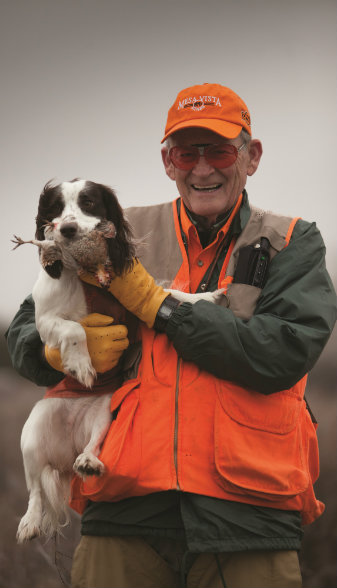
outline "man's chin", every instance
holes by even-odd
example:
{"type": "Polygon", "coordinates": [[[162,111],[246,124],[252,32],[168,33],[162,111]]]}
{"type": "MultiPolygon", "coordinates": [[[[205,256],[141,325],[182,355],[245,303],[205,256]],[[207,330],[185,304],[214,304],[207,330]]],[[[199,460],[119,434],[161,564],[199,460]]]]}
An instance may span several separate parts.
{"type": "Polygon", "coordinates": [[[212,202],[212,196],[208,194],[208,195],[202,198],[202,201],[194,199],[190,202],[191,206],[187,206],[195,215],[208,218],[211,222],[215,222],[216,218],[227,210],[226,203],[222,202],[212,202]]]}

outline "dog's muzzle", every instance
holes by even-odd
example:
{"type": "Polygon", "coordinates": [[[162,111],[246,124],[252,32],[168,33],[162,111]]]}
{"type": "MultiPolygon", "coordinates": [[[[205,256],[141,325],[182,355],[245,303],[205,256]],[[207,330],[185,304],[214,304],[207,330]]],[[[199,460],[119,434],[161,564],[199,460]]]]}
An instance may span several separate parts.
{"type": "Polygon", "coordinates": [[[77,223],[73,221],[74,222],[65,222],[61,224],[59,230],[63,237],[68,238],[73,238],[75,237],[77,232],[78,232],[78,225],[77,223]]]}

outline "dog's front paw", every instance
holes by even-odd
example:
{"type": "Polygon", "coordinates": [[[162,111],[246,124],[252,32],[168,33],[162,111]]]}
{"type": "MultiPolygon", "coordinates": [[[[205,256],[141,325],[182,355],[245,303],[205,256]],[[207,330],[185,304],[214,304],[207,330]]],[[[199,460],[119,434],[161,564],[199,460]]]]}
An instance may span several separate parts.
{"type": "Polygon", "coordinates": [[[219,304],[224,294],[224,289],[219,289],[213,292],[195,293],[194,294],[183,292],[176,290],[166,289],[166,291],[171,293],[173,297],[182,302],[188,302],[192,304],[202,300],[210,302],[215,304],[219,304]]]}
{"type": "Polygon", "coordinates": [[[67,351],[63,353],[62,360],[64,371],[72,377],[78,380],[81,384],[87,388],[91,388],[96,378],[96,371],[92,365],[90,357],[86,349],[83,344],[74,342],[72,347],[68,346],[67,351]]]}
{"type": "Polygon", "coordinates": [[[34,520],[30,514],[26,513],[22,518],[19,525],[16,536],[16,539],[19,544],[21,544],[40,536],[41,532],[40,521],[34,520]]]}
{"type": "Polygon", "coordinates": [[[85,330],[83,328],[80,324],[69,320],[65,327],[60,351],[63,366],[66,373],[75,378],[83,385],[88,388],[91,388],[96,377],[96,372],[91,362],[91,359],[87,347],[85,330]]]}
{"type": "Polygon", "coordinates": [[[73,469],[81,478],[85,479],[86,476],[100,476],[104,474],[105,468],[104,464],[95,456],[93,454],[81,453],[77,458],[73,465],[73,469]]]}
{"type": "Polygon", "coordinates": [[[65,372],[69,374],[72,377],[78,380],[85,387],[90,389],[93,385],[97,375],[95,370],[92,365],[82,361],[82,365],[77,365],[76,368],[72,366],[66,365],[64,366],[65,372]]]}

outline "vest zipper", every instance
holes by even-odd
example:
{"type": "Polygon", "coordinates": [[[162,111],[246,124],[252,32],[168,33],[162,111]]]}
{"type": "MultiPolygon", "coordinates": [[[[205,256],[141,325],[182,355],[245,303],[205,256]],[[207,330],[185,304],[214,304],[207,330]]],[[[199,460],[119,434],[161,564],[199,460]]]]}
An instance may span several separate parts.
{"type": "Polygon", "coordinates": [[[178,462],[177,457],[178,435],[178,409],[179,391],[180,371],[182,359],[179,356],[177,364],[176,382],[175,395],[175,416],[174,439],[174,466],[175,466],[177,485],[175,489],[180,490],[179,482],[178,477],[178,462]]]}

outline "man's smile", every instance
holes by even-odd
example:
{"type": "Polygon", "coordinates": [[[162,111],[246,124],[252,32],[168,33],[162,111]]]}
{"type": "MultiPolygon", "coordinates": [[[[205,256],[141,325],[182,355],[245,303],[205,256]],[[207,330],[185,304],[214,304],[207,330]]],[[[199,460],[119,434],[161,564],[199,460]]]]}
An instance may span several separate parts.
{"type": "Polygon", "coordinates": [[[218,190],[222,185],[222,183],[217,183],[219,184],[203,185],[195,184],[191,184],[191,186],[194,190],[199,191],[206,192],[210,192],[218,190]]]}

